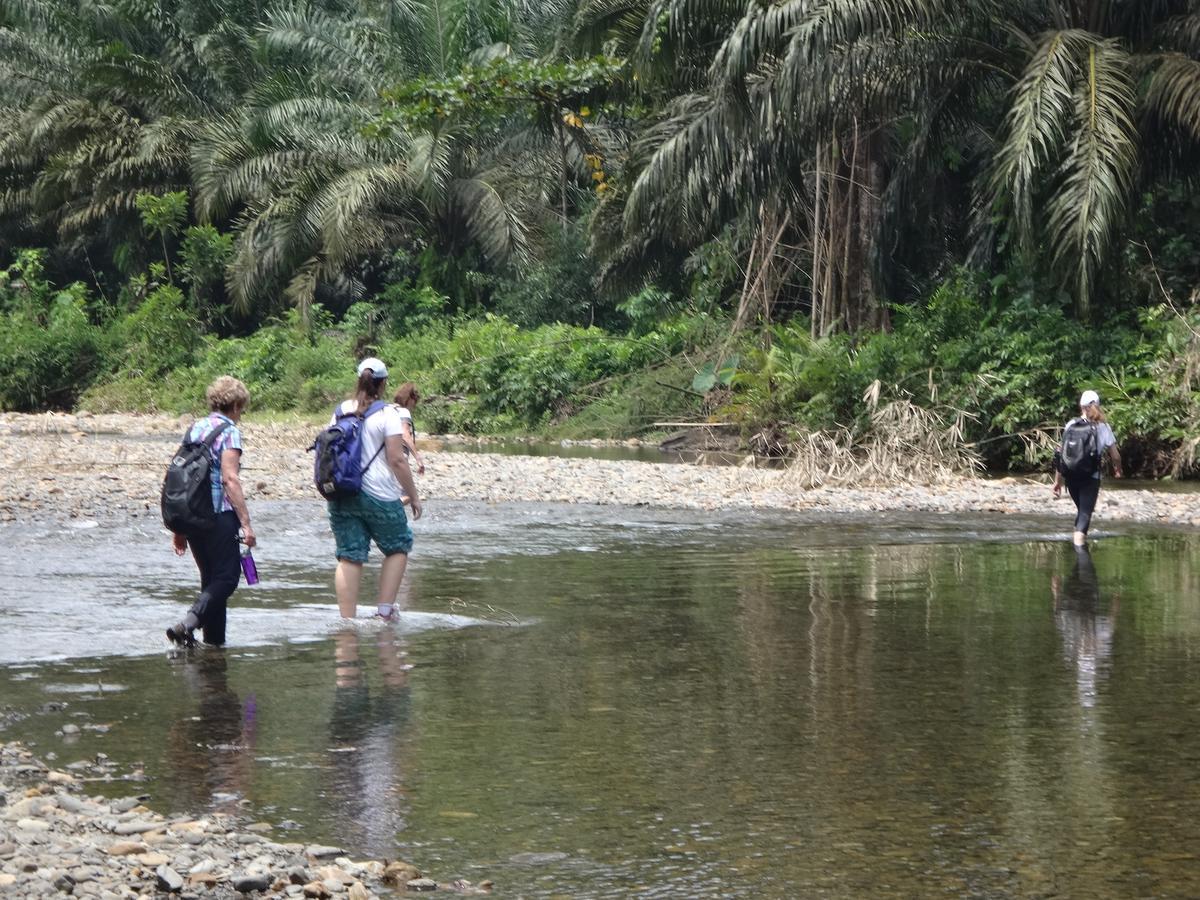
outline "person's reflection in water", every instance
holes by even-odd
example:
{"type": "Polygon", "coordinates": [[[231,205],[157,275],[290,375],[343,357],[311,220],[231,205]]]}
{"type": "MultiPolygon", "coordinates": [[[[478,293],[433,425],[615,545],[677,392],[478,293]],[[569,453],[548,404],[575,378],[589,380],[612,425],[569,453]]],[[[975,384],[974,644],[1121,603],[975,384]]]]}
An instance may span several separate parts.
{"type": "Polygon", "coordinates": [[[1051,584],[1056,624],[1067,660],[1074,665],[1080,704],[1087,709],[1096,705],[1097,677],[1111,655],[1119,599],[1114,594],[1107,614],[1102,615],[1099,583],[1088,546],[1074,546],[1075,559],[1071,574],[1064,581],[1058,574],[1052,575],[1051,584]]]}
{"type": "Polygon", "coordinates": [[[383,854],[394,852],[397,833],[404,829],[402,774],[395,758],[401,733],[409,717],[409,690],[403,652],[393,627],[381,627],[375,638],[382,684],[374,698],[369,688],[366,667],[360,655],[360,633],[356,627],[348,627],[335,634],[335,694],[330,726],[333,770],[330,799],[339,812],[338,835],[351,832],[364,852],[383,854]]]}
{"type": "Polygon", "coordinates": [[[189,806],[233,813],[251,780],[252,756],[256,727],[256,708],[253,694],[243,702],[228,685],[226,656],[224,650],[206,649],[191,656],[182,663],[184,676],[191,694],[198,700],[197,715],[183,715],[172,724],[168,738],[169,754],[175,788],[184,793],[185,801],[189,806]]]}

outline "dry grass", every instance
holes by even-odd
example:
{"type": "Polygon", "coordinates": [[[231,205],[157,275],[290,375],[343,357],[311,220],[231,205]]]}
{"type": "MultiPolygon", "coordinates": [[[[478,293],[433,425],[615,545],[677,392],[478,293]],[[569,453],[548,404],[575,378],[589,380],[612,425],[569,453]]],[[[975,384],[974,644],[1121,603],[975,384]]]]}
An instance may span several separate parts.
{"type": "Polygon", "coordinates": [[[868,427],[857,431],[847,429],[810,433],[795,443],[787,479],[798,487],[915,484],[925,485],[949,482],[980,472],[983,467],[979,454],[965,440],[966,413],[960,410],[941,412],[920,407],[905,398],[877,406],[878,389],[874,385],[865,398],[871,410],[868,427]]]}

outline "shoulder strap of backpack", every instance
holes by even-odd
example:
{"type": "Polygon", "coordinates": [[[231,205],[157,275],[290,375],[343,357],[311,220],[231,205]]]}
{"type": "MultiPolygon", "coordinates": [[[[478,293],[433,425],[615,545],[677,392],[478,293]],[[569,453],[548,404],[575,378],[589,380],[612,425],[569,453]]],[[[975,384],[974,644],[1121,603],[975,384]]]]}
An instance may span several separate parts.
{"type": "Polygon", "coordinates": [[[203,440],[202,442],[211,450],[216,440],[231,424],[229,421],[220,421],[213,429],[203,440]]]}
{"type": "MultiPolygon", "coordinates": [[[[385,448],[386,442],[386,435],[384,441],[380,445],[362,470],[364,474],[370,466],[385,448]]],[[[363,418],[365,419],[386,406],[383,401],[375,401],[368,409],[363,418]]]]}

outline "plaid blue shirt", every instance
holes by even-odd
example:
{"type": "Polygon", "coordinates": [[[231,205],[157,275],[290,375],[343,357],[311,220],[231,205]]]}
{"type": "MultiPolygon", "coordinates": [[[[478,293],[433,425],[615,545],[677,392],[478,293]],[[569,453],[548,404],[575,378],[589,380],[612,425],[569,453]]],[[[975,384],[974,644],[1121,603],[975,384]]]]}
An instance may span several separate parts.
{"type": "Polygon", "coordinates": [[[214,510],[219,513],[233,509],[224,491],[221,476],[221,455],[227,448],[239,451],[239,469],[242,446],[242,439],[240,431],[229,418],[220,413],[212,412],[209,416],[194,423],[189,433],[189,440],[202,442],[221,421],[229,423],[228,427],[222,432],[213,444],[210,472],[214,510]]]}

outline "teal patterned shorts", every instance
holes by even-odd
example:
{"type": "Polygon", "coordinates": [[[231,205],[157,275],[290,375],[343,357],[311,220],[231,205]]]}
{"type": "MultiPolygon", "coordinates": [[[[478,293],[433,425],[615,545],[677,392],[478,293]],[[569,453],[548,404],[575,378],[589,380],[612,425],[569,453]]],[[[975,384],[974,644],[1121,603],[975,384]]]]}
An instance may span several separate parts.
{"type": "Polygon", "coordinates": [[[409,525],[404,505],[401,501],[381,501],[363,491],[353,497],[328,501],[329,523],[336,539],[336,559],[364,563],[368,560],[370,543],[373,539],[381,552],[388,556],[398,553],[410,553],[413,542],[413,533],[409,525]]]}

